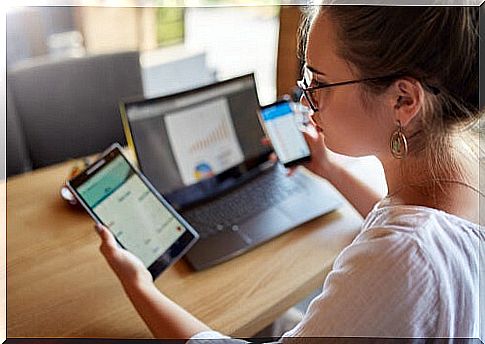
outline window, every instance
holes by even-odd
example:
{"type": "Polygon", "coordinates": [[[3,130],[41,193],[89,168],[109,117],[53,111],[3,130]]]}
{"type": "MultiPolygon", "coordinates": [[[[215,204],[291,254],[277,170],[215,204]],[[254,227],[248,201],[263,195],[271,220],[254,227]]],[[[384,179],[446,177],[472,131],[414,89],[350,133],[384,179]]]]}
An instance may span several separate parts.
{"type": "Polygon", "coordinates": [[[184,41],[185,32],[184,19],[185,8],[181,7],[158,7],[156,14],[157,44],[161,47],[181,43],[184,41]]]}

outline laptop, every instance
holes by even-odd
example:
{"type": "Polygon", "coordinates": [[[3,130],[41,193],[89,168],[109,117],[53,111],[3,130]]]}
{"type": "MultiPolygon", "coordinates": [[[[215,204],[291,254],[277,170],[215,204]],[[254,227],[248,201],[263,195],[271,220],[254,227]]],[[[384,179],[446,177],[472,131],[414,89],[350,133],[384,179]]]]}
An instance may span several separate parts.
{"type": "Polygon", "coordinates": [[[322,182],[298,169],[294,176],[288,177],[284,168],[278,163],[269,162],[268,157],[272,150],[260,142],[264,133],[258,118],[259,102],[253,73],[194,89],[171,95],[149,99],[136,99],[126,100],[121,103],[121,112],[128,143],[134,148],[140,169],[157,189],[200,234],[200,239],[185,256],[188,261],[196,270],[204,269],[228,260],[306,222],[336,209],[342,201],[335,191],[322,182]]]}

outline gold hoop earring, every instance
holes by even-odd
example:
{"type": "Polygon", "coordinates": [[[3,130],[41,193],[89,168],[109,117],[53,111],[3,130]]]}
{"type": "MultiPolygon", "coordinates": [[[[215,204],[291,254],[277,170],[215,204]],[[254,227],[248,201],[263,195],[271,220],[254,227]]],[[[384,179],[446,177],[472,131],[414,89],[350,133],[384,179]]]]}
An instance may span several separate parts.
{"type": "Polygon", "coordinates": [[[406,136],[404,135],[403,128],[401,124],[400,120],[397,120],[397,129],[393,133],[390,140],[390,146],[391,152],[394,158],[399,159],[405,159],[408,153],[408,148],[406,136]]]}

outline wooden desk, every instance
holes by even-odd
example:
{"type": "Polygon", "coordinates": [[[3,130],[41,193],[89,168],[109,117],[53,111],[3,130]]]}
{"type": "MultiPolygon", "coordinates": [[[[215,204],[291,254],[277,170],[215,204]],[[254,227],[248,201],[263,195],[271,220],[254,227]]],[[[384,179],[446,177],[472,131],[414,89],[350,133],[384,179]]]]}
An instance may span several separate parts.
{"type": "MultiPolygon", "coordinates": [[[[98,250],[100,240],[93,228],[93,222],[83,210],[70,208],[59,196],[59,188],[68,173],[71,162],[43,169],[7,180],[7,337],[100,337],[123,338],[151,337],[150,333],[128,300],[115,276],[98,250]]],[[[249,337],[269,324],[282,313],[321,285],[337,254],[352,241],[359,229],[362,219],[353,208],[346,204],[337,211],[306,224],[231,261],[201,272],[194,272],[185,261],[180,261],[156,280],[156,287],[214,329],[235,336],[249,337]]]]}

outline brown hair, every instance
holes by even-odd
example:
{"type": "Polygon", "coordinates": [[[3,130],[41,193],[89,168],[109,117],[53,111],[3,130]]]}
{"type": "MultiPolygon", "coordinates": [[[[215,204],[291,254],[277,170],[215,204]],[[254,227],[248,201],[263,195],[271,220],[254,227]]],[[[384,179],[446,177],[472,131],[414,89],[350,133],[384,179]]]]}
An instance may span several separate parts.
{"type": "MultiPolygon", "coordinates": [[[[413,142],[414,147],[428,147],[428,161],[434,161],[430,169],[432,173],[435,168],[443,167],[443,162],[438,161],[449,133],[458,128],[463,128],[477,121],[480,117],[478,101],[478,31],[479,7],[430,7],[370,6],[324,6],[325,13],[329,15],[336,27],[338,55],[355,66],[361,77],[369,77],[391,75],[408,76],[420,81],[425,91],[425,105],[419,118],[419,133],[413,142]]],[[[319,12],[319,8],[314,6],[306,9],[306,15],[300,29],[300,57],[306,46],[307,33],[315,15],[319,12]]],[[[366,83],[363,87],[364,93],[379,94],[394,81],[385,79],[366,83]]],[[[456,165],[453,161],[447,161],[448,167],[456,165]]]]}

